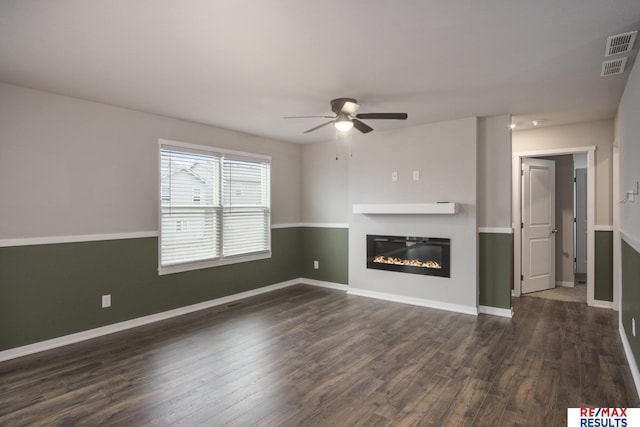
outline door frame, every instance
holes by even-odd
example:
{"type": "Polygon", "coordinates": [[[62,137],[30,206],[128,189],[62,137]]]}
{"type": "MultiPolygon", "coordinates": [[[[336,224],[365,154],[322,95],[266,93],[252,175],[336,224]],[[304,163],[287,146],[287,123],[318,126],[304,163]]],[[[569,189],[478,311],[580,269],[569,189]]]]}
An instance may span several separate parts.
{"type": "MultiPolygon", "coordinates": [[[[613,145],[613,183],[612,181],[613,192],[613,250],[613,309],[619,312],[621,317],[621,285],[622,281],[621,274],[621,245],[619,224],[620,212],[620,204],[616,202],[616,195],[621,194],[620,190],[619,167],[620,162],[619,155],[619,148],[617,135],[613,145]]],[[[622,324],[622,319],[620,316],[619,324],[622,324]]]]}
{"type": "MultiPolygon", "coordinates": [[[[574,265],[574,275],[578,273],[578,261],[579,257],[578,246],[578,236],[579,232],[577,219],[579,219],[578,211],[580,210],[578,206],[578,199],[581,192],[578,191],[579,186],[578,171],[582,172],[584,170],[588,177],[588,171],[586,171],[586,168],[578,168],[576,169],[574,164],[573,175],[574,173],[574,184],[573,188],[574,192],[574,213],[573,236],[574,258],[575,258],[574,265]]],[[[585,180],[584,197],[587,197],[586,190],[586,182],[585,180]]],[[[585,272],[586,274],[586,265],[584,265],[585,272]]],[[[584,243],[586,247],[586,240],[584,243]]],[[[586,211],[584,214],[586,215],[586,211]]]]}
{"type": "Polygon", "coordinates": [[[595,158],[596,146],[579,147],[563,148],[516,152],[512,153],[512,212],[514,236],[514,288],[511,295],[517,297],[521,296],[521,277],[522,273],[521,262],[521,226],[522,218],[521,189],[522,177],[521,173],[523,157],[541,157],[581,153],[587,153],[587,304],[591,306],[596,305],[594,300],[595,246],[595,158]]]}

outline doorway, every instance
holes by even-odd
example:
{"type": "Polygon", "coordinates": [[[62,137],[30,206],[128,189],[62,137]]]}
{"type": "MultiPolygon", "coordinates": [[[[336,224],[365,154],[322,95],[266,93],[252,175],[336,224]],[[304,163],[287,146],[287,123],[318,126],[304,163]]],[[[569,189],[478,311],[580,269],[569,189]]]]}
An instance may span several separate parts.
{"type": "MultiPolygon", "coordinates": [[[[528,228],[527,214],[530,195],[527,194],[527,186],[523,184],[523,215],[524,223],[522,245],[522,267],[524,278],[522,285],[522,293],[535,297],[560,301],[586,303],[587,299],[586,279],[587,273],[586,239],[587,235],[586,218],[586,185],[587,181],[586,156],[581,153],[538,158],[523,158],[524,177],[523,182],[527,181],[527,165],[532,162],[541,163],[546,166],[543,170],[555,171],[555,175],[549,174],[551,189],[544,189],[537,197],[538,210],[545,204],[549,205],[548,219],[551,223],[543,236],[549,240],[547,247],[541,244],[544,240],[538,240],[538,244],[550,258],[551,271],[549,280],[543,288],[532,288],[528,278],[528,265],[527,242],[531,239],[527,236],[528,228]],[[551,276],[555,272],[555,281],[551,276]],[[547,204],[545,198],[549,199],[547,204]]],[[[538,218],[537,223],[542,224],[542,220],[538,218]]]]}
{"type": "MultiPolygon", "coordinates": [[[[576,283],[577,243],[574,238],[578,233],[574,227],[578,220],[574,213],[576,204],[584,202],[586,232],[582,232],[585,241],[583,245],[586,269],[584,278],[587,304],[594,305],[594,247],[595,181],[594,177],[595,161],[595,147],[578,147],[573,149],[557,149],[514,153],[512,166],[513,182],[512,190],[514,229],[514,281],[513,296],[519,296],[535,289],[527,286],[525,282],[526,275],[540,275],[543,269],[539,268],[533,273],[529,264],[532,259],[526,252],[525,244],[536,245],[537,250],[542,250],[542,240],[532,241],[523,231],[525,227],[525,194],[523,166],[531,157],[563,161],[563,173],[566,177],[559,189],[565,193],[557,198],[562,201],[561,212],[554,209],[554,218],[557,224],[548,223],[545,237],[553,240],[557,254],[549,263],[549,270],[559,274],[553,278],[547,276],[549,292],[572,294],[576,283]],[[586,198],[577,201],[574,196],[575,192],[574,180],[575,172],[573,157],[577,153],[583,153],[585,161],[585,180],[586,198]],[[529,257],[523,262],[524,256],[529,257]]],[[[545,259],[539,252],[534,259],[545,259]]],[[[570,294],[567,298],[573,298],[570,294]]]]}
{"type": "Polygon", "coordinates": [[[556,244],[557,240],[556,215],[556,164],[555,160],[540,158],[522,158],[521,185],[522,189],[521,254],[521,267],[522,271],[521,286],[521,293],[528,294],[556,288],[556,244]]]}

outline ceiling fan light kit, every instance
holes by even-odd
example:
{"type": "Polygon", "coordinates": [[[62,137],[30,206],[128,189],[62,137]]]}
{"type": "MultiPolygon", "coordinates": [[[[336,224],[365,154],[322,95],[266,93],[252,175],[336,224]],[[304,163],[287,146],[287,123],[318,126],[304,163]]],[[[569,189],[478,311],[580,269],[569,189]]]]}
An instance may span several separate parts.
{"type": "Polygon", "coordinates": [[[359,119],[382,119],[405,120],[409,117],[407,113],[366,113],[356,114],[360,106],[355,98],[337,98],[330,101],[331,109],[336,115],[335,117],[329,116],[289,116],[284,118],[332,118],[333,120],[326,122],[305,131],[304,133],[309,133],[327,125],[333,123],[335,128],[340,131],[345,132],[355,128],[362,133],[368,133],[374,129],[359,119]]]}
{"type": "Polygon", "coordinates": [[[334,125],[337,130],[342,132],[346,132],[352,129],[354,125],[353,121],[349,118],[347,114],[339,114],[338,117],[335,122],[334,125]]]}

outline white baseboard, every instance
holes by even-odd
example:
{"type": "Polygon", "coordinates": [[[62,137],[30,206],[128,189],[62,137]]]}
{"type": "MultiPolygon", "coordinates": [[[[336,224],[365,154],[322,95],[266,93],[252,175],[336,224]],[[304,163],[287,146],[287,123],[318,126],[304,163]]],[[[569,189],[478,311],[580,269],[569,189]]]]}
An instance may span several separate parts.
{"type": "Polygon", "coordinates": [[[312,279],[306,278],[300,278],[298,283],[301,283],[315,286],[345,291],[345,293],[349,289],[348,285],[340,284],[332,282],[329,282],[312,279]]]}
{"type": "Polygon", "coordinates": [[[619,325],[619,331],[624,350],[634,381],[637,393],[640,395],[640,372],[637,364],[634,357],[623,326],[622,322],[620,320],[619,325]]]}
{"type": "Polygon", "coordinates": [[[575,283],[572,281],[556,281],[556,287],[567,287],[571,288],[575,287],[575,283]]]}
{"type": "Polygon", "coordinates": [[[599,308],[614,309],[613,302],[607,301],[597,300],[593,300],[593,304],[588,304],[593,307],[599,308]]]}
{"type": "Polygon", "coordinates": [[[64,336],[23,346],[1,351],[0,352],[0,362],[72,344],[144,325],[182,315],[247,298],[269,292],[291,286],[300,283],[301,279],[295,279],[275,284],[191,305],[163,312],[137,318],[64,336]]]}
{"type": "Polygon", "coordinates": [[[477,307],[467,306],[447,303],[419,298],[409,297],[399,295],[360,289],[349,287],[347,294],[378,299],[395,302],[432,308],[455,312],[474,315],[478,315],[478,311],[477,307]]]}
{"type": "Polygon", "coordinates": [[[511,309],[507,309],[481,305],[477,307],[479,313],[493,315],[511,318],[513,314],[513,310],[511,309]]]}

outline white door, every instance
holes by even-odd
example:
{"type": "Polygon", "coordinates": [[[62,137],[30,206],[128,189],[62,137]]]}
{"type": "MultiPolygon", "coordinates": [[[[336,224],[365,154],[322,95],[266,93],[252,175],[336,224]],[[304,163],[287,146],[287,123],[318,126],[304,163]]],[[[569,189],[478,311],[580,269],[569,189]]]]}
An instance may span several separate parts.
{"type": "Polygon", "coordinates": [[[576,246],[576,273],[581,273],[586,274],[587,270],[587,253],[586,249],[587,231],[587,215],[586,217],[587,195],[586,187],[587,181],[587,168],[582,169],[576,169],[576,210],[575,215],[576,221],[575,226],[576,246]]]}
{"type": "Polygon", "coordinates": [[[524,158],[522,166],[523,170],[522,183],[522,222],[522,294],[554,288],[555,284],[555,236],[557,232],[555,228],[555,162],[550,160],[524,158]]]}

